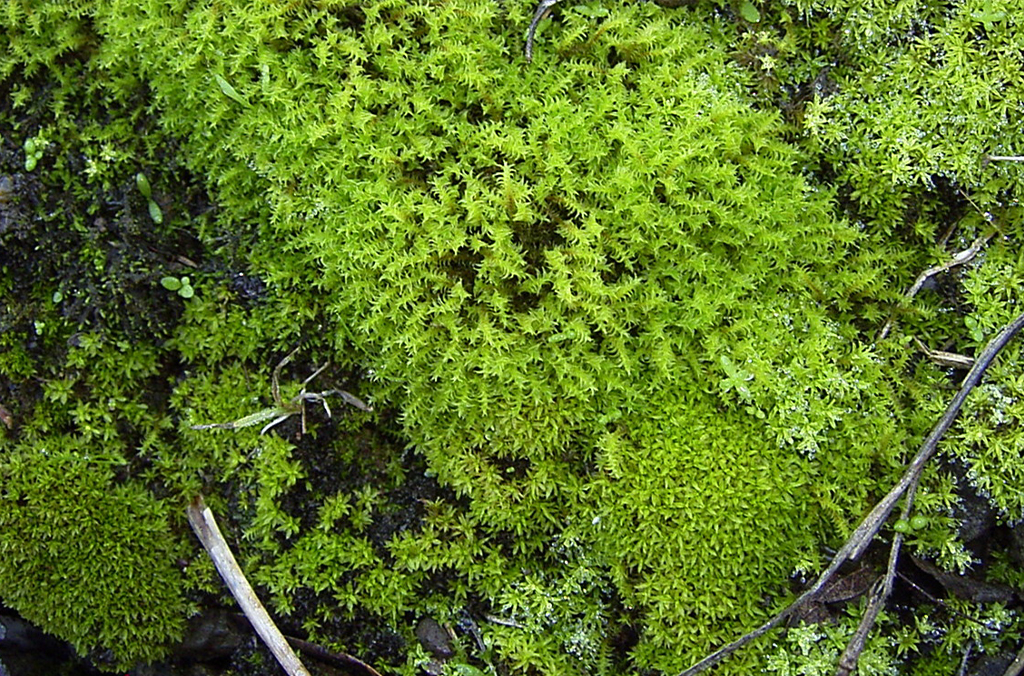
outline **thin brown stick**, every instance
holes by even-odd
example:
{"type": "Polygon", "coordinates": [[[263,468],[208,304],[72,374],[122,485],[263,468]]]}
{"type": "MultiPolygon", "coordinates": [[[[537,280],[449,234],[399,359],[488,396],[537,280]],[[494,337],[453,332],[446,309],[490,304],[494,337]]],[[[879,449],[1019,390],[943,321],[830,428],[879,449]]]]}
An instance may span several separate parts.
{"type": "Polygon", "coordinates": [[[1019,676],[1024,669],[1024,648],[1022,648],[1011,665],[1006,670],[1002,676],[1019,676]]]}
{"type": "MultiPolygon", "coordinates": [[[[840,658],[835,676],[848,676],[855,671],[860,655],[863,651],[870,632],[893,589],[900,549],[903,541],[903,533],[895,532],[890,548],[890,553],[885,576],[872,590],[868,603],[857,629],[840,658]]],[[[909,520],[918,481],[916,479],[908,488],[901,517],[905,520],[909,520]]]]}
{"type": "Polygon", "coordinates": [[[957,676],[965,676],[973,645],[973,641],[968,641],[964,649],[964,650],[959,669],[958,668],[957,676]]]}
{"type": "Polygon", "coordinates": [[[197,496],[187,507],[187,514],[190,525],[215,565],[222,578],[251,624],[289,676],[310,676],[261,603],[239,567],[210,510],[205,504],[201,496],[197,496]]]}
{"type": "Polygon", "coordinates": [[[541,0],[536,9],[533,17],[528,29],[525,50],[525,55],[527,62],[532,62],[534,40],[537,28],[540,22],[551,10],[556,5],[559,0],[541,0]]]}
{"type": "Polygon", "coordinates": [[[886,496],[882,498],[861,522],[814,584],[783,610],[764,624],[742,637],[710,654],[683,672],[678,676],[694,676],[713,666],[744,646],[777,626],[816,595],[829,581],[846,561],[858,558],[872,540],[886,520],[898,501],[918,480],[927,462],[935,452],[939,441],[952,424],[970,393],[977,385],[995,357],[1024,326],[1024,314],[1021,314],[992,339],[977,357],[974,365],[965,378],[960,389],[899,480],[886,496]]]}
{"type": "MultiPolygon", "coordinates": [[[[993,630],[993,625],[976,617],[959,610],[942,599],[929,592],[906,575],[898,572],[897,575],[902,581],[927,599],[932,603],[941,607],[951,614],[990,630],[993,630]]],[[[914,565],[921,566],[916,560],[914,565]]]]}
{"type": "Polygon", "coordinates": [[[355,674],[359,676],[381,676],[379,672],[365,662],[345,653],[335,652],[330,651],[317,644],[294,637],[286,636],[286,639],[291,646],[314,659],[339,668],[350,674],[355,674]]]}
{"type": "MultiPolygon", "coordinates": [[[[905,292],[904,296],[908,300],[914,297],[920,290],[928,279],[952,268],[969,262],[975,258],[982,248],[996,233],[992,232],[977,238],[969,247],[955,254],[946,262],[928,269],[920,274],[913,285],[905,292]]],[[[878,340],[885,339],[892,327],[894,321],[891,317],[883,327],[878,336],[878,340]]]]}

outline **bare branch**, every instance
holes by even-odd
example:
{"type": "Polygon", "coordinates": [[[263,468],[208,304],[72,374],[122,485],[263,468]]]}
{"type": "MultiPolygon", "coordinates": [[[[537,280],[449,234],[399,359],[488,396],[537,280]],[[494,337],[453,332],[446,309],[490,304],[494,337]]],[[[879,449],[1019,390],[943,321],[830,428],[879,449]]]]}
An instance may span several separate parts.
{"type": "Polygon", "coordinates": [[[227,543],[220,532],[213,515],[199,495],[187,506],[187,514],[190,525],[215,565],[222,578],[251,624],[289,676],[310,676],[261,603],[237,563],[227,543]]]}
{"type": "Polygon", "coordinates": [[[525,55],[528,62],[532,62],[533,50],[533,44],[537,27],[542,19],[545,17],[559,0],[541,0],[535,11],[533,18],[528,29],[525,50],[525,55]]]}
{"type": "MultiPolygon", "coordinates": [[[[977,256],[981,249],[996,233],[992,233],[979,237],[967,248],[955,254],[946,262],[928,269],[922,273],[904,295],[908,300],[914,297],[920,290],[928,279],[952,268],[967,263],[977,256]]],[[[892,327],[893,319],[890,318],[880,331],[878,339],[882,340],[887,336],[892,327]]]]}

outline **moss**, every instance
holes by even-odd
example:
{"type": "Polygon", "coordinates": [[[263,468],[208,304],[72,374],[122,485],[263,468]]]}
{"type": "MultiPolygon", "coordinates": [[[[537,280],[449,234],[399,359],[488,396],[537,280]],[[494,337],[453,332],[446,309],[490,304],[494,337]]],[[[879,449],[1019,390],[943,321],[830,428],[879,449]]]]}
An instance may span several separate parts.
{"type": "MultiPolygon", "coordinates": [[[[1020,423],[1024,412],[1020,404],[1023,393],[1020,374],[1021,350],[1019,343],[1010,345],[991,368],[985,381],[969,399],[959,424],[944,446],[945,450],[965,465],[967,479],[980,494],[989,498],[1004,522],[1016,522],[1024,517],[1024,469],[1020,463],[1021,450],[1024,446],[1020,423]]],[[[965,301],[974,311],[961,317],[958,338],[963,351],[977,351],[1020,311],[1016,300],[1024,277],[1024,272],[1018,246],[1004,241],[994,243],[987,253],[985,262],[971,270],[964,278],[965,301]]]]}
{"type": "Polygon", "coordinates": [[[164,655],[169,643],[181,637],[187,610],[179,573],[174,563],[180,544],[169,528],[165,507],[138,484],[117,482],[114,471],[125,459],[103,454],[81,439],[51,435],[44,441],[5,449],[0,466],[4,494],[0,511],[0,591],[5,603],[45,630],[66,639],[81,653],[101,649],[111,650],[113,664],[125,668],[139,661],[151,661],[164,655]]]}
{"type": "Polygon", "coordinates": [[[165,442],[166,420],[138,397],[154,374],[157,363],[154,351],[106,341],[95,334],[81,334],[57,369],[41,364],[37,375],[46,381],[40,398],[14,410],[15,432],[0,441],[0,533],[0,550],[5,551],[0,572],[0,598],[43,629],[69,641],[83,654],[90,652],[109,668],[123,668],[164,655],[170,643],[181,637],[188,609],[181,573],[175,562],[182,549],[181,532],[172,528],[169,513],[174,507],[156,498],[137,477],[140,454],[157,453],[165,442]]]}
{"type": "MultiPolygon", "coordinates": [[[[282,287],[312,278],[325,293],[338,345],[357,344],[385,395],[401,407],[403,427],[443,483],[471,498],[466,517],[487,537],[512,541],[509,562],[540,555],[565,526],[605,514],[613,525],[607,537],[580,529],[579,537],[598,553],[591,566],[649,613],[646,660],[665,667],[663,649],[700,651],[712,635],[680,634],[682,608],[695,606],[689,587],[705,588],[697,609],[726,631],[762,616],[745,581],[781,575],[814,547],[806,522],[811,505],[827,500],[839,522],[862,509],[870,485],[838,500],[839,488],[875,462],[874,440],[892,432],[888,386],[877,357],[856,343],[856,331],[840,325],[848,295],[876,291],[881,277],[864,265],[834,272],[859,235],[830,215],[829,194],[809,187],[795,171],[800,157],[782,141],[778,117],[752,110],[743,98],[743,78],[715,45],[715,34],[645,8],[617,8],[600,26],[569,7],[536,69],[509,55],[519,40],[498,8],[487,2],[438,5],[382,3],[358,7],[206,7],[180,12],[161,6],[115,5],[99,13],[106,62],[140,70],[167,106],[165,124],[188,138],[194,162],[223,186],[224,202],[239,214],[270,210],[255,256],[282,287]],[[658,568],[651,557],[688,540],[657,526],[676,505],[694,512],[691,539],[708,542],[708,516],[718,512],[690,490],[724,495],[738,519],[716,544],[723,568],[658,568]],[[629,436],[627,458],[649,457],[675,486],[655,508],[615,521],[619,503],[652,494],[650,466],[610,468],[616,459],[602,440],[620,432],[629,436]],[[711,441],[752,436],[749,448],[736,450],[735,476],[696,468],[699,453],[721,458],[727,449],[711,441]],[[627,531],[643,534],[633,576],[615,571],[614,541],[627,531]],[[782,468],[795,472],[792,486],[743,483],[739,474],[768,478],[782,468]],[[711,426],[706,447],[685,444],[689,424],[711,426]],[[215,31],[224,38],[197,46],[189,36],[215,31]],[[634,589],[632,577],[648,574],[650,591],[634,589]],[[761,551],[746,555],[752,528],[761,551]],[[755,516],[764,522],[744,529],[737,524],[755,516]],[[749,577],[728,578],[744,566],[749,577]]],[[[481,551],[460,572],[489,586],[495,578],[479,574],[481,551]]],[[[395,549],[413,569],[413,540],[395,549]]],[[[441,568],[455,554],[431,549],[441,568]]],[[[555,589],[563,575],[542,575],[555,589]]],[[[352,542],[329,547],[359,552],[352,542]]]]}
{"type": "Polygon", "coordinates": [[[6,424],[0,432],[0,544],[0,599],[43,629],[65,639],[105,669],[123,668],[162,657],[182,634],[189,609],[184,578],[175,561],[187,550],[175,496],[166,501],[167,490],[149,473],[149,458],[166,453],[171,425],[167,413],[166,355],[157,342],[170,334],[183,306],[159,286],[160,275],[183,266],[175,257],[201,259],[195,239],[182,227],[206,196],[172,160],[173,148],[145,113],[145,92],[134,78],[103,73],[88,58],[97,43],[84,8],[35,6],[12,2],[3,8],[6,50],[0,60],[0,129],[0,182],[4,183],[0,209],[0,336],[0,380],[6,424]],[[133,176],[145,170],[167,218],[160,225],[151,218],[133,176]],[[30,137],[43,152],[34,166],[27,165],[23,142],[30,137]]]}
{"type": "MultiPolygon", "coordinates": [[[[971,166],[979,141],[942,166],[951,143],[935,131],[938,111],[917,117],[892,82],[905,78],[916,96],[935,96],[943,78],[967,77],[960,65],[927,70],[919,63],[982,28],[995,44],[1015,45],[1007,17],[969,22],[963,10],[921,2],[917,18],[951,30],[897,40],[906,23],[888,9],[874,18],[838,2],[813,7],[803,27],[785,6],[764,13],[789,33],[755,39],[757,49],[808,47],[777,75],[808,79],[827,61],[845,19],[853,31],[833,76],[843,87],[804,106],[802,138],[749,94],[766,87],[729,60],[724,45],[739,26],[709,6],[676,16],[648,6],[558,9],[530,67],[519,54],[530,8],[485,1],[178,4],[113,0],[39,13],[29,2],[11,5],[5,18],[17,45],[0,74],[28,61],[65,83],[50,103],[34,107],[12,86],[13,100],[37,117],[31,133],[55,151],[81,135],[92,144],[97,184],[128,198],[124,242],[149,225],[147,196],[137,193],[135,152],[156,193],[182,172],[158,165],[154,143],[181,137],[180,159],[218,191],[219,217],[191,220],[169,199],[161,242],[189,243],[184,226],[232,261],[244,250],[260,297],[243,301],[211,262],[187,303],[169,293],[161,344],[132,349],[91,336],[66,356],[71,377],[15,351],[1,362],[7,378],[45,371],[48,402],[25,427],[18,449],[74,434],[126,458],[139,505],[138,477],[172,496],[212,492],[254,578],[265,586],[279,612],[329,641],[333,629],[370,644],[344,623],[367,617],[412,640],[412,618],[431,613],[452,621],[467,604],[510,620],[481,628],[498,651],[486,659],[519,672],[610,673],[623,667],[674,671],[760,620],[788,599],[787,574],[817,569],[820,547],[843,535],[897,468],[929,417],[912,411],[909,430],[896,423],[906,401],[939,385],[936,374],[919,371],[910,387],[901,382],[908,360],[902,343],[869,344],[899,287],[891,282],[936,253],[919,244],[941,225],[960,219],[964,204],[936,207],[935,176],[968,185],[1001,225],[1013,170],[971,166]],[[191,430],[190,425],[236,419],[269,405],[272,365],[299,342],[304,356],[282,375],[287,393],[329,357],[339,364],[320,375],[325,383],[358,382],[385,413],[382,417],[313,414],[307,435],[288,422],[276,436],[191,430]],[[100,99],[128,110],[101,127],[55,123],[69,102],[65,84],[86,73],[100,99]],[[871,126],[880,105],[859,92],[881,80],[898,115],[893,129],[871,126]],[[150,409],[117,379],[148,382],[160,401],[150,409]],[[44,48],[31,28],[38,24],[61,37],[59,48],[44,48]],[[895,242],[882,239],[913,207],[919,210],[895,242]],[[105,147],[134,133],[150,140],[104,154],[105,147]],[[140,111],[150,103],[161,112],[159,129],[140,111]],[[173,390],[154,376],[165,368],[176,375],[173,390]],[[886,39],[899,49],[878,62],[886,39]]],[[[71,220],[66,232],[88,280],[108,282],[109,295],[88,294],[104,328],[131,305],[131,289],[189,272],[153,259],[113,267],[92,222],[71,220]]],[[[36,304],[18,320],[55,346],[90,319],[75,315],[51,324],[54,279],[71,267],[62,257],[30,291],[36,304]]],[[[1006,453],[980,442],[970,459],[990,484],[1006,453]]],[[[75,185],[73,161],[44,153],[36,173],[75,185]]],[[[904,323],[956,335],[938,302],[904,323]]],[[[741,673],[766,666],[764,647],[725,668],[741,673]]],[[[998,141],[1009,134],[1000,119],[969,117],[998,141]]],[[[933,521],[951,490],[936,479],[928,511],[933,521]]],[[[976,327],[995,324],[979,292],[976,327]]],[[[989,63],[988,46],[973,43],[971,64],[989,63]]],[[[392,662],[411,674],[418,656],[410,651],[392,662]]],[[[950,106],[971,109],[971,96],[956,94],[950,106]]]]}

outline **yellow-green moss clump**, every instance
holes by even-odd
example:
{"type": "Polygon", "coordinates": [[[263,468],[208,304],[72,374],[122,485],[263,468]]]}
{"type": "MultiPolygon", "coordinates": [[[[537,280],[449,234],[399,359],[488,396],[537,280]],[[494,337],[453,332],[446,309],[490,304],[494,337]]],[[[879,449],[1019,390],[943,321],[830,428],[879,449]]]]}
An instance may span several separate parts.
{"type": "Polygon", "coordinates": [[[875,359],[845,324],[844,298],[873,288],[874,274],[845,260],[856,232],[832,217],[829,197],[800,178],[797,153],[782,141],[777,116],[752,110],[743,99],[744,78],[717,44],[709,15],[705,26],[644,6],[616,8],[601,23],[569,6],[546,35],[532,66],[519,55],[527,9],[488,2],[386,2],[273,5],[241,2],[184,8],[157,2],[104,4],[96,17],[108,63],[144,73],[165,109],[165,125],[188,141],[191,156],[242,214],[270,210],[258,258],[277,282],[310,282],[328,292],[338,344],[358,344],[390,399],[401,406],[405,431],[442,481],[470,499],[469,516],[486,536],[511,535],[518,551],[540,554],[569,523],[596,567],[612,570],[620,593],[648,616],[641,663],[670,669],[766,614],[764,579],[778,593],[789,570],[814,553],[819,506],[825,503],[840,522],[861,510],[870,485],[863,479],[891,425],[892,404],[875,359]]]}
{"type": "MultiPolygon", "coordinates": [[[[130,393],[147,382],[155,363],[152,351],[105,344],[92,335],[83,335],[58,374],[49,372],[43,400],[31,412],[17,409],[24,432],[15,439],[0,436],[0,596],[3,602],[43,629],[69,641],[81,654],[91,653],[109,668],[126,668],[164,656],[170,643],[181,637],[187,615],[183,576],[175,563],[182,545],[168,522],[167,505],[154,497],[140,481],[126,479],[128,459],[157,445],[163,421],[130,393]],[[94,370],[87,374],[77,371],[88,364],[94,370]]],[[[11,375],[4,363],[0,373],[11,375]]]]}
{"type": "MultiPolygon", "coordinates": [[[[332,496],[307,529],[277,505],[304,476],[284,441],[264,444],[266,474],[250,531],[270,561],[254,574],[274,595],[280,610],[289,612],[295,589],[312,590],[338,604],[321,613],[370,611],[392,623],[426,610],[432,574],[445,579],[448,612],[475,600],[509,620],[486,629],[502,660],[519,672],[598,673],[612,671],[610,621],[636,626],[631,668],[676,670],[764,618],[786,600],[789,573],[816,569],[821,543],[844,534],[901,457],[905,435],[896,423],[900,407],[883,360],[861,335],[881,319],[859,313],[881,294],[891,260],[858,252],[862,232],[836,217],[832,193],[804,177],[805,157],[784,141],[780,118],[749,105],[746,75],[728,60],[724,27],[711,7],[674,15],[650,5],[599,8],[566,5],[544,30],[532,65],[520,53],[532,6],[483,0],[264,3],[235,0],[187,5],[156,0],[112,0],[91,5],[92,59],[108,73],[134,73],[150,87],[165,130],[183,139],[183,156],[216,187],[228,221],[247,224],[255,234],[251,265],[299,303],[294,312],[344,350],[355,349],[378,385],[376,402],[398,408],[404,436],[449,493],[436,492],[416,527],[374,543],[367,524],[381,518],[375,486],[332,496]]],[[[186,360],[205,369],[178,387],[174,404],[187,418],[245,386],[247,371],[209,356],[250,358],[202,323],[238,331],[247,321],[208,298],[193,304],[191,321],[174,338],[186,360]]],[[[210,436],[197,444],[211,461],[232,468],[248,460],[220,457],[210,436]]],[[[760,657],[750,652],[727,668],[748,674],[760,657]]]]}

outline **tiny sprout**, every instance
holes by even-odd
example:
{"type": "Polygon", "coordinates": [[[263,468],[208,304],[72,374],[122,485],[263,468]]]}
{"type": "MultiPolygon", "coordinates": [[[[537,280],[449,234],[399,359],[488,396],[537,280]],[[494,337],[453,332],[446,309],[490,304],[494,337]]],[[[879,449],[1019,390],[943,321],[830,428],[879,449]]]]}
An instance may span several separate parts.
{"type": "Polygon", "coordinates": [[[145,198],[150,199],[152,195],[152,191],[150,183],[144,173],[139,172],[136,176],[136,184],[139,191],[145,198]]]}
{"type": "Polygon", "coordinates": [[[910,532],[911,528],[910,524],[906,519],[900,519],[895,522],[893,529],[899,533],[906,534],[910,532]]]}
{"type": "Polygon", "coordinates": [[[184,276],[180,278],[170,276],[161,278],[161,284],[166,290],[175,291],[183,298],[188,299],[193,297],[195,293],[188,276],[184,276]]]}
{"type": "Polygon", "coordinates": [[[159,225],[163,223],[163,216],[162,211],[157,203],[151,199],[148,202],[148,206],[149,214],[153,222],[159,225]]]}
{"type": "Polygon", "coordinates": [[[586,5],[582,5],[575,8],[577,12],[589,18],[595,19],[607,16],[611,13],[608,8],[595,4],[590,4],[586,5]]]}
{"type": "Polygon", "coordinates": [[[214,79],[222,93],[227,97],[245,106],[248,106],[248,100],[237,91],[225,78],[218,74],[214,74],[214,79]]]}
{"type": "Polygon", "coordinates": [[[972,339],[977,342],[982,342],[985,337],[985,332],[983,327],[976,317],[970,316],[966,316],[964,319],[965,324],[969,331],[972,339]]]}
{"type": "Polygon", "coordinates": [[[739,12],[743,19],[750,23],[757,23],[760,21],[761,17],[760,13],[756,6],[749,0],[744,0],[740,3],[739,12]]]}
{"type": "Polygon", "coordinates": [[[31,172],[36,168],[38,161],[42,158],[45,146],[45,142],[40,140],[38,141],[33,138],[27,138],[24,144],[24,148],[26,156],[25,161],[25,170],[31,172]]]}
{"type": "Polygon", "coordinates": [[[920,530],[924,528],[928,525],[928,520],[925,516],[921,515],[915,515],[910,521],[910,525],[913,530],[920,530]]]}
{"type": "Polygon", "coordinates": [[[158,225],[163,223],[163,216],[161,208],[152,198],[152,188],[150,183],[144,173],[140,172],[135,176],[136,185],[139,191],[148,201],[148,210],[152,221],[158,225]]]}

